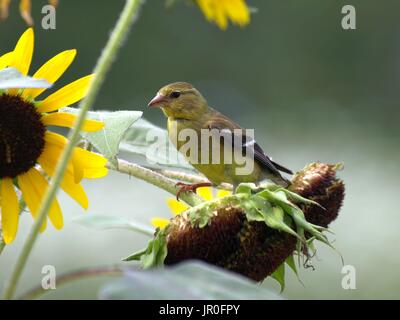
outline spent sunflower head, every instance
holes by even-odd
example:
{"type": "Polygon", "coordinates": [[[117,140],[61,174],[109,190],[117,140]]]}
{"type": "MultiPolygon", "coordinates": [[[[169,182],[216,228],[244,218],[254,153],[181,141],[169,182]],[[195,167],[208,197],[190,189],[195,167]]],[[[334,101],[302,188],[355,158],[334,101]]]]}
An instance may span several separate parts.
{"type": "MultiPolygon", "coordinates": [[[[22,17],[29,26],[32,26],[34,23],[33,19],[31,15],[31,9],[32,7],[31,0],[20,0],[19,7],[20,13],[22,17]]],[[[7,19],[7,18],[9,14],[9,7],[11,3],[11,0],[0,0],[0,18],[3,20],[7,19]]],[[[48,3],[53,6],[57,6],[58,2],[58,0],[49,0],[48,3]]]]}
{"type": "Polygon", "coordinates": [[[245,0],[196,0],[197,4],[207,19],[211,22],[215,23],[220,29],[225,30],[228,25],[229,20],[234,24],[238,25],[242,27],[246,25],[250,22],[250,10],[247,5],[245,0]]]}
{"type": "MultiPolygon", "coordinates": [[[[77,116],[59,110],[82,99],[86,94],[92,75],[78,79],[41,100],[37,99],[45,89],[12,89],[0,91],[0,199],[1,225],[4,241],[10,244],[14,239],[18,228],[19,210],[17,191],[19,192],[34,218],[48,186],[48,181],[51,177],[68,140],[63,136],[48,130],[48,126],[72,127],[77,116]]],[[[80,183],[83,178],[101,178],[107,174],[106,159],[101,156],[83,149],[76,147],[61,184],[61,188],[72,198],[86,210],[88,206],[88,198],[80,183]]],[[[32,58],[34,45],[34,33],[31,28],[23,33],[12,52],[7,53],[0,57],[0,69],[7,67],[13,67],[24,75],[28,74],[32,58]]],[[[32,77],[47,80],[51,84],[56,82],[66,70],[75,58],[76,50],[68,50],[58,54],[43,65],[32,77]]],[[[48,217],[57,230],[63,227],[63,216],[57,200],[54,200],[48,217]]],[[[86,119],[83,130],[88,131],[97,131],[103,128],[104,123],[86,119]]],[[[44,222],[42,230],[47,226],[44,222]]]]}
{"type": "MultiPolygon", "coordinates": [[[[219,189],[216,191],[216,195],[214,196],[212,188],[208,187],[202,187],[197,189],[197,194],[202,198],[207,201],[217,198],[222,198],[233,193],[230,191],[219,189]]],[[[167,204],[174,217],[187,210],[190,207],[186,204],[176,200],[176,198],[167,198],[167,204]]],[[[152,225],[157,228],[163,229],[170,223],[169,219],[157,217],[153,217],[151,221],[152,225]]]]}

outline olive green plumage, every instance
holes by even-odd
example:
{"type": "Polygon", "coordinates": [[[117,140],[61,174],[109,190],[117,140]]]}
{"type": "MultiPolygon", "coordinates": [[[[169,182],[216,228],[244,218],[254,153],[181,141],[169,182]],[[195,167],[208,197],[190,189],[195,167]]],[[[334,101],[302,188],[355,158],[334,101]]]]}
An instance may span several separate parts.
{"type": "Polygon", "coordinates": [[[288,186],[288,180],[282,177],[279,171],[291,174],[292,172],[274,162],[266,155],[258,144],[244,133],[240,126],[224,115],[210,107],[204,97],[190,84],[183,82],[175,82],[160,89],[155,97],[150,101],[149,106],[161,108],[168,119],[168,131],[170,140],[194,167],[208,178],[213,184],[218,185],[224,182],[236,185],[243,182],[258,182],[265,179],[271,180],[275,183],[284,186],[288,186]],[[197,152],[182,152],[182,148],[187,141],[180,141],[179,134],[186,133],[185,129],[190,129],[197,133],[197,152]],[[210,140],[214,138],[215,132],[219,132],[218,138],[221,142],[219,147],[219,161],[212,162],[212,157],[218,152],[210,141],[208,151],[201,142],[202,132],[212,132],[210,140]],[[246,160],[253,161],[252,171],[240,173],[240,168],[244,169],[244,164],[234,160],[243,159],[245,145],[250,147],[246,160]],[[224,156],[224,143],[230,144],[233,162],[224,156]],[[201,155],[209,160],[207,164],[202,161],[201,155]],[[236,139],[239,133],[240,139],[236,139]]]}

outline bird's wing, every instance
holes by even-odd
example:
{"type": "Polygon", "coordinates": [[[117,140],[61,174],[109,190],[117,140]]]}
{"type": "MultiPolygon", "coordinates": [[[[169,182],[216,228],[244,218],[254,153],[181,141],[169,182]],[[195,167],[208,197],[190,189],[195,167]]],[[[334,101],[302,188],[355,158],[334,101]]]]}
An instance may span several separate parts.
{"type": "Polygon", "coordinates": [[[254,152],[254,158],[256,162],[273,173],[280,175],[279,170],[287,173],[292,174],[292,171],[272,161],[269,156],[265,154],[263,150],[255,140],[251,137],[246,136],[245,131],[237,124],[217,111],[215,111],[216,113],[213,119],[206,124],[206,128],[211,129],[216,129],[220,131],[220,135],[224,137],[224,141],[230,141],[233,147],[237,147],[242,149],[243,151],[247,148],[254,152]],[[234,139],[234,135],[239,134],[233,130],[240,129],[244,131],[242,131],[240,139],[234,139]],[[236,144],[240,143],[240,145],[236,144]]]}

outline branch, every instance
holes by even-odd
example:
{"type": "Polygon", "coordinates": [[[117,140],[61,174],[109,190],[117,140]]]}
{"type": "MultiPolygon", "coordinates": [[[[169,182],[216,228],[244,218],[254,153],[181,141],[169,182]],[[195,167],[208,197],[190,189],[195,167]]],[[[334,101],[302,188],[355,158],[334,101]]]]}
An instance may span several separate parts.
{"type": "MultiPolygon", "coordinates": [[[[174,195],[176,195],[179,189],[176,185],[175,181],[167,177],[162,174],[146,168],[134,163],[129,162],[118,158],[118,168],[113,168],[109,165],[109,169],[115,170],[119,172],[132,176],[145,181],[162,189],[174,195]]],[[[204,201],[200,197],[193,193],[183,193],[180,198],[185,202],[191,206],[194,206],[204,201]]]]}
{"type": "MultiPolygon", "coordinates": [[[[120,276],[123,271],[122,267],[118,266],[106,266],[102,267],[98,267],[85,269],[76,270],[57,277],[57,286],[63,285],[67,283],[85,278],[99,276],[120,276]]],[[[52,290],[45,289],[44,290],[42,286],[38,286],[22,295],[18,300],[32,300],[37,298],[43,294],[52,290]]]]}

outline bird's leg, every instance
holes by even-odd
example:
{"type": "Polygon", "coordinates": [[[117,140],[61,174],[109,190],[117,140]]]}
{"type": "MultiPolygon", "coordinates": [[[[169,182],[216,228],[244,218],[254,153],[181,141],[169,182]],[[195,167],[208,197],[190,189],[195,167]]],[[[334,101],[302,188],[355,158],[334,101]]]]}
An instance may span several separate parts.
{"type": "Polygon", "coordinates": [[[192,184],[188,184],[180,182],[179,182],[175,185],[180,188],[179,189],[176,195],[176,199],[179,201],[180,193],[190,191],[196,193],[197,188],[213,186],[213,184],[209,182],[200,183],[192,184]]]}

